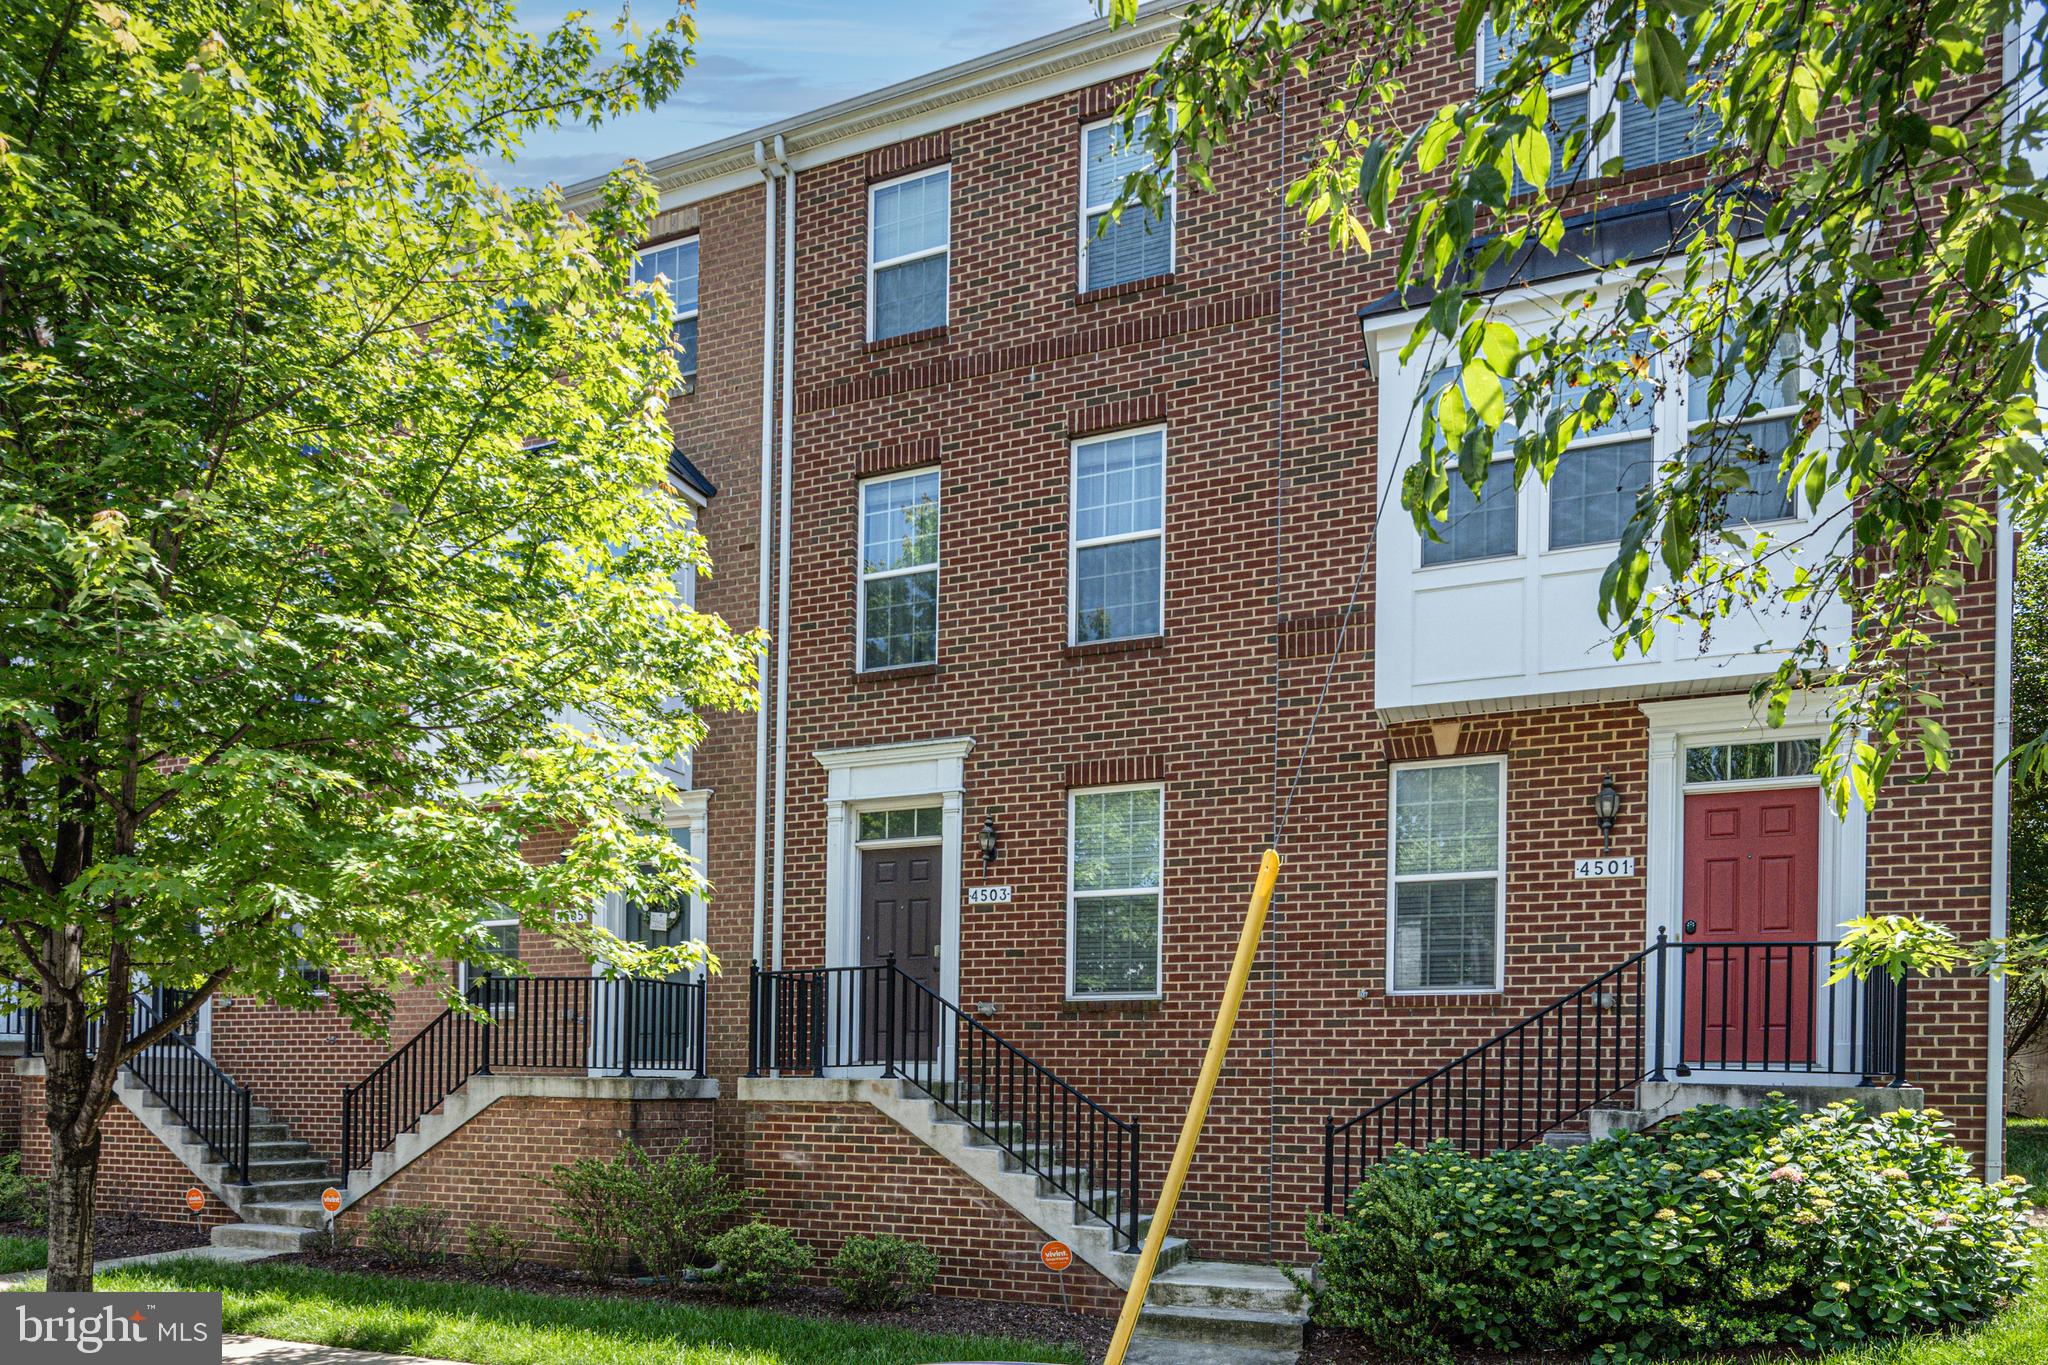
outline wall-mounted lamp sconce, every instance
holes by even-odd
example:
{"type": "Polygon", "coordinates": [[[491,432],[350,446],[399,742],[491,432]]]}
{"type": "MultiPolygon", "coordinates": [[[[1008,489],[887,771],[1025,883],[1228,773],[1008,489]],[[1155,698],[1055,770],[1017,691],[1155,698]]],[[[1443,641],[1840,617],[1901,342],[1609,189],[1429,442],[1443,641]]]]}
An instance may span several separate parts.
{"type": "Polygon", "coordinates": [[[985,868],[990,867],[996,859],[999,848],[999,837],[994,811],[985,815],[977,837],[978,846],[985,868]]]}
{"type": "Polygon", "coordinates": [[[1614,784],[1611,773],[1603,775],[1601,787],[1592,799],[1597,824],[1603,837],[1603,851],[1611,848],[1612,833],[1622,802],[1622,795],[1614,784]]]}

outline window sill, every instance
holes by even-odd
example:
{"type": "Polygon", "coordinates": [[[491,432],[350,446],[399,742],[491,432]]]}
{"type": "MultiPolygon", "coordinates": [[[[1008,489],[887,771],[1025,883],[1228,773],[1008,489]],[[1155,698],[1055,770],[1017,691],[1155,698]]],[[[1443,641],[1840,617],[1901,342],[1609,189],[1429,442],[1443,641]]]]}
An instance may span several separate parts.
{"type": "Polygon", "coordinates": [[[1084,306],[1105,300],[1156,290],[1172,285],[1176,277],[1172,271],[1166,273],[1077,292],[1073,299],[1077,306],[1084,306]]]}
{"type": "Polygon", "coordinates": [[[1089,1014],[1122,1013],[1141,1015],[1157,1014],[1163,1002],[1162,996],[1111,998],[1067,998],[1061,1002],[1062,1015],[1073,1016],[1089,1014]]]}
{"type": "Polygon", "coordinates": [[[938,677],[939,665],[935,663],[913,664],[884,669],[866,670],[854,670],[853,679],[856,686],[877,685],[904,679],[930,679],[938,677]]]}
{"type": "Polygon", "coordinates": [[[1074,659],[1105,655],[1164,651],[1167,638],[1162,634],[1153,635],[1067,644],[1062,651],[1067,659],[1074,659]]]}
{"type": "Polygon", "coordinates": [[[870,353],[928,341],[946,339],[950,329],[946,323],[937,326],[904,333],[885,338],[869,340],[864,343],[864,352],[870,353]]]}
{"type": "Polygon", "coordinates": [[[1398,1009],[1436,1010],[1449,1009],[1499,1009],[1506,993],[1499,989],[1489,989],[1458,992],[1417,993],[1403,992],[1379,992],[1378,997],[1387,1007],[1398,1009]]]}

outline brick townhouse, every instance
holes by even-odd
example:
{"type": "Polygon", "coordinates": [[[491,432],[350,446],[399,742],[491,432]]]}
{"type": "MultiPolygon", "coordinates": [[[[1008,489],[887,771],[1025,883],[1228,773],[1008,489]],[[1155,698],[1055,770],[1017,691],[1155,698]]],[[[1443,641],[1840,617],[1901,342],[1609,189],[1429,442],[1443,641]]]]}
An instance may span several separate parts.
{"type": "MultiPolygon", "coordinates": [[[[151,1208],[203,1166],[225,1239],[262,1240],[317,1222],[317,1187],[345,1182],[351,1217],[383,1201],[443,1201],[466,1219],[517,1223],[536,1202],[532,1176],[573,1155],[686,1135],[744,1176],[761,1210],[830,1252],[851,1231],[907,1232],[941,1251],[944,1289],[1109,1307],[1169,1155],[1261,853],[1281,826],[1282,880],[1256,974],[1154,1301],[1169,1321],[1227,1283],[1253,1308],[1281,1310],[1274,1265],[1303,1259],[1302,1224],[1390,1142],[1446,1137],[1476,1148],[1575,1139],[1707,1100],[1787,1093],[1939,1105],[1994,1174],[2003,1065],[1992,992],[1978,980],[1825,987],[1837,924],[1867,910],[1925,913],[1974,938],[2001,924],[2003,791],[1992,765],[2006,615],[2002,570],[1972,583],[1937,661],[1955,768],[1926,786],[1894,780],[1876,812],[1833,816],[1812,777],[1825,699],[1766,730],[1746,698],[1797,629],[1844,632],[1843,619],[1736,618],[1704,642],[1667,631],[1648,655],[1612,659],[1595,618],[1596,583],[1643,478],[1714,421],[1674,357],[1652,356],[1645,400],[1579,442],[1550,484],[1458,495],[1442,540],[1424,543],[1389,492],[1415,448],[1409,414],[1439,366],[1399,355],[1413,321],[1384,256],[1341,258],[1299,232],[1281,191],[1322,120],[1317,92],[1295,87],[1218,159],[1215,187],[1093,232],[1129,164],[1108,119],[1176,19],[1155,5],[1128,31],[1090,23],[741,136],[648,161],[663,193],[641,274],[667,282],[688,385],[673,401],[675,489],[695,504],[719,572],[696,587],[700,608],[773,632],[758,717],[721,718],[678,777],[671,822],[715,887],[708,905],[592,907],[623,935],[705,936],[722,964],[708,982],[606,984],[514,924],[498,932],[534,979],[487,983],[491,1030],[410,1003],[387,1049],[329,1019],[222,1000],[196,1040],[258,1107],[254,1185],[139,1088],[113,1120],[120,1188],[151,1208]],[[1078,1257],[1063,1279],[1036,1256],[1056,1236],[1078,1257]]],[[[1495,282],[1504,316],[1540,328],[1549,288],[1668,242],[1707,172],[1687,111],[1631,106],[1600,153],[1624,170],[1579,188],[1566,247],[1495,282]]],[[[1418,118],[1480,75],[1488,55],[1451,44],[1450,14],[1408,97],[1418,118]]],[[[1736,515],[1790,527],[1829,514],[1757,472],[1736,515]]],[[[1562,78],[1557,101],[1618,98],[1612,72],[1562,78]]],[[[1744,419],[1763,446],[1795,393],[1744,419]]],[[[35,1078],[24,1076],[20,1130],[33,1147],[35,1078]]]]}

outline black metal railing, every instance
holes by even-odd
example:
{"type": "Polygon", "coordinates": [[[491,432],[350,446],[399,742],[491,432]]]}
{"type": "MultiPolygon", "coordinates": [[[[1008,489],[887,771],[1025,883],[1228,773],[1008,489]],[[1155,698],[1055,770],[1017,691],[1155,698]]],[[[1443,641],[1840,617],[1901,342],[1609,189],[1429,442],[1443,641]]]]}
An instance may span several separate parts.
{"type": "Polygon", "coordinates": [[[1140,1125],[1114,1114],[898,966],[893,957],[882,963],[857,967],[751,972],[749,1076],[777,1073],[822,1074],[834,1068],[879,1067],[881,1076],[907,1081],[1081,1209],[1108,1223],[1124,1246],[1135,1252],[1142,1238],[1140,1125]]]}
{"type": "MultiPolygon", "coordinates": [[[[123,1067],[172,1112],[225,1167],[235,1183],[248,1184],[252,1092],[224,1072],[198,1048],[189,1026],[170,1033],[126,1060],[123,1067]]],[[[137,991],[131,998],[126,1040],[132,1041],[156,1026],[167,1015],[163,992],[137,991]]],[[[45,1043],[39,1013],[30,1010],[24,1025],[26,1054],[42,1055],[45,1043]]],[[[97,1056],[103,1031],[102,1016],[96,1012],[86,1023],[87,1054],[97,1056]]],[[[187,994],[171,997],[170,1009],[190,998],[187,994]]]]}
{"type": "Polygon", "coordinates": [[[361,1081],[342,1089],[342,1157],[344,1173],[364,1167],[473,1077],[494,1072],[603,1074],[680,1073],[705,1076],[707,983],[570,976],[524,977],[482,976],[471,984],[466,998],[475,1011],[446,1009],[361,1081]]]}
{"type": "Polygon", "coordinates": [[[1848,1084],[1906,1085],[1908,981],[1850,977],[1830,985],[1841,950],[1836,942],[1672,942],[1661,929],[1656,943],[1348,1120],[1325,1120],[1324,1211],[1334,1212],[1369,1166],[1397,1147],[1421,1148],[1442,1141],[1476,1154],[1526,1147],[1651,1080],[1732,1074],[1827,1076],[1848,1084]]]}

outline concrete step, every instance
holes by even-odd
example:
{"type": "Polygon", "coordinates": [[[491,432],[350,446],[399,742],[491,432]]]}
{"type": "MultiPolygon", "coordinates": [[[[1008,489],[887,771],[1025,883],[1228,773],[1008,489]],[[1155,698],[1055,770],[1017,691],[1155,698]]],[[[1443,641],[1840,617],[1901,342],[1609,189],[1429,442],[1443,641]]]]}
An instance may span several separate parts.
{"type": "Polygon", "coordinates": [[[1240,1346],[1199,1344],[1169,1337],[1148,1337],[1142,1324],[1135,1333],[1125,1358],[1125,1365],[1297,1365],[1300,1355],[1299,1349],[1266,1349],[1240,1346]]]}
{"type": "MultiPolygon", "coordinates": [[[[1190,1248],[1186,1239],[1168,1234],[1162,1245],[1159,1258],[1154,1270],[1155,1276],[1162,1276],[1189,1260],[1190,1248]]],[[[1113,1235],[1111,1257],[1123,1276],[1121,1283],[1127,1283],[1134,1274],[1140,1257],[1137,1253],[1122,1250],[1122,1238],[1120,1233],[1113,1235]]],[[[1109,1230],[1098,1223],[1089,1229],[1110,1237],[1109,1230]]]]}
{"type": "Polygon", "coordinates": [[[1565,1130],[1554,1130],[1543,1135],[1543,1144],[1554,1148],[1565,1149],[1589,1145],[1593,1139],[1590,1133],[1585,1131],[1565,1130]]]}
{"type": "Polygon", "coordinates": [[[239,1223],[217,1225],[211,1232],[212,1244],[219,1247],[280,1252],[295,1252],[303,1249],[308,1242],[320,1234],[317,1228],[269,1224],[239,1223]]]}
{"type": "Polygon", "coordinates": [[[249,1154],[252,1161],[299,1159],[311,1155],[310,1145],[300,1140],[284,1139],[260,1141],[251,1140],[249,1154]]]}
{"type": "Polygon", "coordinates": [[[1305,1312],[1306,1306],[1298,1289],[1282,1270],[1275,1266],[1214,1261],[1189,1261],[1154,1279],[1147,1296],[1147,1307],[1191,1307],[1293,1314],[1305,1312]]]}
{"type": "Polygon", "coordinates": [[[261,1185],[274,1183],[327,1177],[328,1166],[325,1160],[310,1154],[310,1149],[305,1149],[296,1155],[256,1158],[253,1152],[249,1166],[250,1183],[261,1185]]]}
{"type": "Polygon", "coordinates": [[[316,1202],[325,1188],[341,1183],[328,1175],[320,1178],[262,1182],[250,1186],[244,1202],[271,1204],[307,1201],[316,1202]]]}
{"type": "Polygon", "coordinates": [[[325,1224],[327,1217],[324,1207],[315,1200],[245,1202],[241,1212],[246,1223],[316,1229],[325,1224]]]}
{"type": "Polygon", "coordinates": [[[1142,1313],[1140,1331],[1149,1338],[1170,1340],[1193,1345],[1300,1353],[1307,1314],[1270,1312],[1238,1308],[1178,1306],[1148,1307],[1142,1313]]]}

